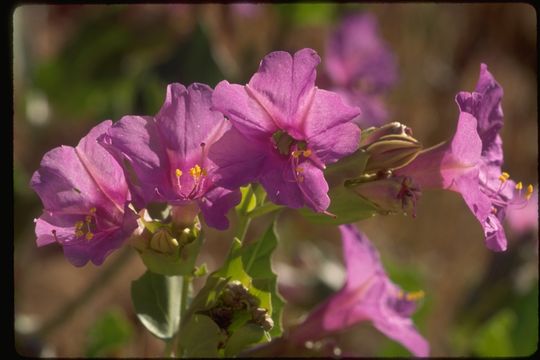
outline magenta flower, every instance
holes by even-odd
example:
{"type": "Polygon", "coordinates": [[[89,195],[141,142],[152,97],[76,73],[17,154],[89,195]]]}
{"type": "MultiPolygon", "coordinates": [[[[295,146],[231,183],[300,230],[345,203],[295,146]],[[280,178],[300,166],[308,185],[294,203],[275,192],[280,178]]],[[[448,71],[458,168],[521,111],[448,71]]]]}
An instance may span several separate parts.
{"type": "Polygon", "coordinates": [[[110,127],[112,122],[108,120],[96,126],[82,139],[76,147],[64,146],[57,147],[44,155],[39,168],[32,176],[31,185],[43,202],[44,210],[40,218],[35,220],[36,224],[37,245],[42,246],[57,242],[62,245],[65,256],[74,266],[84,266],[89,260],[98,265],[102,264],[107,255],[121,246],[137,226],[137,215],[127,207],[130,199],[130,193],[121,167],[108,152],[97,143],[96,139],[110,127]]]}
{"type": "Polygon", "coordinates": [[[341,225],[340,229],[342,237],[343,253],[347,270],[347,279],[343,288],[320,305],[299,325],[291,330],[288,338],[299,345],[309,340],[314,341],[329,335],[334,332],[346,329],[360,322],[368,320],[380,331],[390,338],[399,342],[416,356],[429,356],[429,344],[418,332],[410,318],[416,307],[416,299],[423,296],[422,292],[414,293],[405,293],[391,281],[383,268],[377,251],[365,236],[352,225],[341,225]]]}
{"type": "Polygon", "coordinates": [[[486,65],[482,63],[478,83],[473,93],[460,92],[456,97],[460,112],[456,133],[450,141],[425,150],[410,164],[393,172],[397,175],[409,176],[421,189],[441,188],[459,192],[484,229],[486,246],[493,251],[506,251],[507,241],[502,224],[508,205],[523,205],[532,194],[532,186],[528,186],[525,194],[522,194],[523,185],[509,180],[509,175],[500,169],[503,162],[502,141],[498,133],[503,124],[501,102],[503,90],[487,69],[486,65]]]}
{"type": "Polygon", "coordinates": [[[172,205],[197,204],[201,210],[208,225],[221,230],[228,228],[226,213],[240,201],[239,189],[231,190],[215,186],[213,179],[216,166],[207,156],[209,150],[230,126],[220,113],[210,110],[212,89],[205,84],[192,84],[186,89],[183,85],[176,83],[168,86],[165,102],[156,117],[125,116],[111,127],[107,133],[100,141],[116,156],[127,160],[138,180],[135,186],[145,205],[151,201],[166,202],[172,205]]]}
{"type": "Polygon", "coordinates": [[[350,121],[361,111],[343,103],[339,95],[315,87],[316,67],[321,60],[313,49],[302,49],[292,56],[288,53],[279,51],[268,54],[261,62],[259,69],[246,86],[237,85],[222,81],[217,85],[213,95],[213,107],[227,116],[235,128],[221,140],[225,152],[212,151],[210,156],[221,167],[220,182],[227,187],[233,187],[255,180],[259,180],[273,202],[295,208],[307,206],[318,212],[323,212],[329,207],[328,186],[323,174],[326,164],[332,163],[343,157],[352,153],[358,148],[360,129],[350,121]]]}
{"type": "Polygon", "coordinates": [[[342,93],[350,104],[359,106],[362,110],[362,115],[355,120],[362,127],[376,126],[384,123],[389,115],[381,98],[393,85],[397,79],[397,65],[393,53],[381,37],[379,33],[377,20],[371,13],[350,15],[344,19],[330,37],[327,43],[325,54],[326,71],[335,86],[334,90],[342,93]]]}

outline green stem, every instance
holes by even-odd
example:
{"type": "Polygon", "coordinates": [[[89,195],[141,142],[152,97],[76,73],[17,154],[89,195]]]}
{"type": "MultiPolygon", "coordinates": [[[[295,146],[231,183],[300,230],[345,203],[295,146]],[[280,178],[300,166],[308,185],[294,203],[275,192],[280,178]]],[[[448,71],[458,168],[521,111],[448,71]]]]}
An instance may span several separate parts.
{"type": "Polygon", "coordinates": [[[173,357],[173,351],[174,343],[174,339],[171,339],[165,342],[165,344],[164,357],[171,358],[169,357],[173,357]]]}
{"type": "MultiPolygon", "coordinates": [[[[191,276],[182,276],[182,283],[180,305],[180,324],[178,332],[175,338],[177,345],[176,357],[183,357],[183,351],[178,338],[180,335],[180,330],[185,323],[185,317],[188,306],[188,299],[192,278],[191,276]]],[[[171,346],[173,342],[175,341],[171,341],[171,346]]]]}
{"type": "Polygon", "coordinates": [[[101,272],[93,280],[79,295],[64,306],[51,318],[42,325],[36,332],[40,337],[44,337],[66,322],[75,314],[76,310],[83,306],[92,299],[93,296],[100,290],[106,287],[107,284],[129,260],[133,254],[133,250],[126,246],[115,259],[101,272]]]}

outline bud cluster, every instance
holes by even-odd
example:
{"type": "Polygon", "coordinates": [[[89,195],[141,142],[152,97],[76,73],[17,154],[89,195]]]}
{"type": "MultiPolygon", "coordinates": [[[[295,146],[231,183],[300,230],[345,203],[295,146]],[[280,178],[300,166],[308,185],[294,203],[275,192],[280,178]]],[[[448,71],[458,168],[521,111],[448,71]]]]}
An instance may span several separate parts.
{"type": "Polygon", "coordinates": [[[251,318],[249,321],[261,327],[266,331],[271,330],[274,325],[273,321],[269,315],[267,309],[260,307],[260,300],[249,292],[247,288],[243,284],[238,281],[230,281],[225,287],[218,299],[216,305],[209,309],[207,313],[216,323],[222,330],[227,330],[233,320],[235,313],[242,311],[247,311],[251,318]]]}

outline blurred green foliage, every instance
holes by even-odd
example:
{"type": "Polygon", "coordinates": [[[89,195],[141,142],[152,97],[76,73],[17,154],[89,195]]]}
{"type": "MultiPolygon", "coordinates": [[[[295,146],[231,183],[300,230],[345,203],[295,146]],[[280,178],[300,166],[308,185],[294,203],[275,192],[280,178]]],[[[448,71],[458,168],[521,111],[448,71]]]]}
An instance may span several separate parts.
{"type": "Polygon", "coordinates": [[[88,331],[88,338],[85,351],[85,357],[98,357],[109,356],[120,350],[132,340],[133,332],[133,326],[125,316],[123,310],[117,308],[113,308],[102,314],[90,328],[88,331]]]}

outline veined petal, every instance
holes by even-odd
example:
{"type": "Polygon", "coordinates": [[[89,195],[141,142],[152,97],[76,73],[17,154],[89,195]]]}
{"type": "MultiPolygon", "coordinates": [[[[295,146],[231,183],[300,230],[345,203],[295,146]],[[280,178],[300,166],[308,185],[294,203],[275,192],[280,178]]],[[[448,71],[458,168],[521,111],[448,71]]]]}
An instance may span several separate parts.
{"type": "Polygon", "coordinates": [[[344,157],[354,153],[359,148],[360,128],[355,124],[351,122],[337,125],[309,139],[310,147],[321,161],[325,164],[333,163],[344,157]]]}
{"type": "Polygon", "coordinates": [[[297,52],[292,56],[287,52],[279,51],[273,52],[264,57],[256,74],[254,74],[247,86],[255,93],[258,100],[268,112],[279,127],[295,137],[292,130],[298,130],[305,108],[305,98],[309,96],[314,87],[316,75],[316,67],[320,62],[320,58],[314,50],[306,48],[297,52]]]}
{"type": "Polygon", "coordinates": [[[155,121],[160,133],[164,146],[171,151],[180,162],[184,162],[193,157],[201,158],[201,143],[210,146],[221,136],[226,128],[226,122],[221,113],[210,110],[212,103],[212,89],[205,84],[193,83],[187,89],[179,83],[168,84],[166,99],[161,109],[155,117],[155,121]]]}
{"type": "Polygon", "coordinates": [[[215,88],[212,98],[213,109],[217,110],[223,113],[243,135],[249,138],[263,139],[269,139],[278,128],[268,112],[253,96],[248,93],[244,86],[232,84],[223,79],[215,88]]]}
{"type": "Polygon", "coordinates": [[[339,94],[321,89],[317,89],[310,107],[305,116],[304,125],[304,129],[308,142],[311,142],[313,138],[321,135],[335,127],[342,124],[351,123],[354,118],[361,114],[361,110],[357,107],[353,107],[346,104],[343,99],[339,94]]]}

